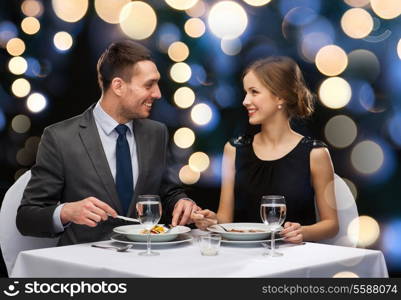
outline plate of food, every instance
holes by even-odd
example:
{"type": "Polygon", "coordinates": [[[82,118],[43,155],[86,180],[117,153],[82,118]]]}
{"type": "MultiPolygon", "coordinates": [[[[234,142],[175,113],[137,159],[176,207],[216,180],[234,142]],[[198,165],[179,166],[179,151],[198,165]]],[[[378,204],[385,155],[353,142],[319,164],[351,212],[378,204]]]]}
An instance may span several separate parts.
{"type": "MultiPolygon", "coordinates": [[[[269,238],[264,240],[231,240],[223,238],[221,241],[222,243],[231,244],[254,244],[269,243],[271,242],[271,238],[269,235],[269,238]]],[[[275,240],[275,242],[279,242],[284,241],[284,238],[280,237],[276,237],[275,240]]]]}
{"type": "MultiPolygon", "coordinates": [[[[154,242],[151,247],[155,246],[180,244],[181,243],[190,242],[194,239],[188,234],[179,234],[174,240],[162,242],[154,242]]],[[[120,243],[136,245],[145,245],[148,243],[146,242],[141,242],[133,241],[127,238],[127,236],[122,234],[115,234],[111,236],[111,240],[120,243]]]]}
{"type": "MultiPolygon", "coordinates": [[[[176,226],[170,229],[166,227],[162,224],[157,224],[150,230],[151,242],[167,242],[176,239],[179,234],[187,233],[191,230],[189,227],[183,226],[176,226]]],[[[129,240],[137,242],[147,242],[147,236],[149,231],[146,229],[144,225],[140,224],[138,225],[128,225],[116,227],[112,230],[116,233],[126,236],[129,240]]]]}
{"type": "MultiPolygon", "coordinates": [[[[208,227],[207,229],[212,232],[221,234],[223,238],[227,240],[240,241],[260,241],[270,239],[271,232],[270,228],[266,225],[262,223],[226,223],[224,224],[218,224],[208,227]]],[[[278,231],[282,230],[282,226],[276,230],[278,231]]]]}

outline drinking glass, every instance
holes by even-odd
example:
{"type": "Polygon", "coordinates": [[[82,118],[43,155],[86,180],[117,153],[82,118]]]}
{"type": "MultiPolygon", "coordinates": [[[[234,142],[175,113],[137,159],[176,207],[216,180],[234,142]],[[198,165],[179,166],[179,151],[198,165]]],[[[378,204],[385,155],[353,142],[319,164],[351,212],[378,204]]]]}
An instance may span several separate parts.
{"type": "Polygon", "coordinates": [[[147,251],[138,253],[139,255],[146,256],[155,256],[160,253],[151,251],[151,234],[150,230],[158,223],[161,217],[162,212],[162,208],[159,195],[140,195],[137,202],[136,207],[138,218],[140,222],[145,228],[148,231],[147,236],[147,251]]]}
{"type": "Polygon", "coordinates": [[[284,221],[286,217],[286,206],[285,197],[280,195],[269,195],[267,196],[263,196],[261,201],[260,212],[261,218],[264,224],[268,225],[268,226],[272,233],[271,236],[271,248],[270,252],[265,253],[262,255],[267,255],[273,257],[281,256],[284,254],[275,251],[275,232],[279,230],[284,221]]]}
{"type": "Polygon", "coordinates": [[[201,255],[206,256],[214,256],[218,255],[219,250],[221,242],[221,235],[217,234],[209,233],[210,234],[205,234],[198,237],[198,244],[200,249],[201,255]]]}

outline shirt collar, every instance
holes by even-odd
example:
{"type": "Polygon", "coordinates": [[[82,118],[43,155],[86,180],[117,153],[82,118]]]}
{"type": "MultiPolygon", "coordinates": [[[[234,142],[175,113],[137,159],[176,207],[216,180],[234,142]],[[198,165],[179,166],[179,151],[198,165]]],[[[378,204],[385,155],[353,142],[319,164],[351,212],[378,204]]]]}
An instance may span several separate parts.
{"type": "MultiPolygon", "coordinates": [[[[93,114],[96,122],[99,125],[106,135],[110,135],[114,130],[117,125],[119,125],[120,124],[116,121],[109,115],[104,111],[100,104],[100,101],[98,101],[93,110],[93,114]]],[[[131,134],[133,133],[133,123],[134,122],[130,121],[124,124],[130,129],[128,131],[130,135],[131,134]]]]}

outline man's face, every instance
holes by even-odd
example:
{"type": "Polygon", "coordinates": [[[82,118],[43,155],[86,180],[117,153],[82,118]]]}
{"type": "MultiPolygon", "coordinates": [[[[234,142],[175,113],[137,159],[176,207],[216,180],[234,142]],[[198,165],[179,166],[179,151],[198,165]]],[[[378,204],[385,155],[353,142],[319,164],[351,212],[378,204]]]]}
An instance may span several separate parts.
{"type": "Polygon", "coordinates": [[[120,102],[120,114],[125,118],[129,120],[137,118],[145,118],[149,117],[154,100],[162,98],[158,84],[160,76],[156,66],[152,61],[147,60],[145,61],[141,61],[132,66],[132,76],[130,82],[124,82],[120,102]]]}

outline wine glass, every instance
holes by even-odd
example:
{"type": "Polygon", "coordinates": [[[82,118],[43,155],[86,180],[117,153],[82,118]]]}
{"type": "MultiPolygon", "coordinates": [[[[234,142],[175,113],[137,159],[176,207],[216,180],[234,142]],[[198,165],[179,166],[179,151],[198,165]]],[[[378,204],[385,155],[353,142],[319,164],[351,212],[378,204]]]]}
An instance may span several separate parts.
{"type": "Polygon", "coordinates": [[[147,231],[147,251],[138,253],[139,255],[146,256],[156,256],[160,253],[151,251],[151,234],[150,230],[158,223],[161,217],[162,212],[162,208],[159,195],[138,195],[138,201],[136,205],[136,209],[138,214],[138,218],[140,222],[144,226],[147,231]]]}
{"type": "Polygon", "coordinates": [[[286,206],[285,197],[280,195],[269,195],[267,196],[263,196],[261,201],[260,212],[261,218],[264,224],[268,225],[272,233],[271,238],[271,251],[263,254],[274,257],[278,256],[282,256],[284,254],[275,251],[275,232],[279,230],[284,221],[286,217],[286,206]]]}

